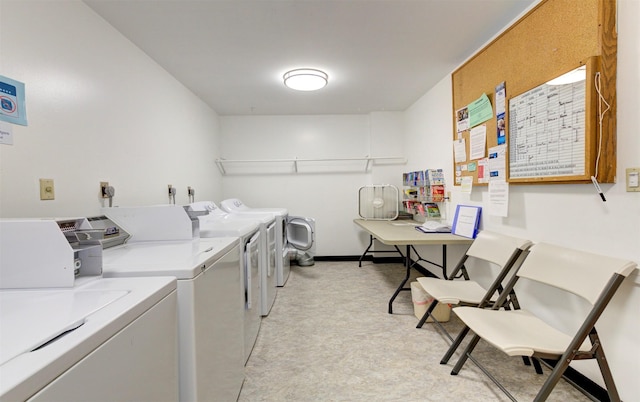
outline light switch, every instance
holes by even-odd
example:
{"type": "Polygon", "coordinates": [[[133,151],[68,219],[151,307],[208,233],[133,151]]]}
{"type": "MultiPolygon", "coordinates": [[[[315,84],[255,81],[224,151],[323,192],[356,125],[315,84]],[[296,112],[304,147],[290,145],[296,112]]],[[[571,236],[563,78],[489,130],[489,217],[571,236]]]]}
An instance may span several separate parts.
{"type": "Polygon", "coordinates": [[[626,168],[626,192],[640,192],[640,168],[626,168]]]}
{"type": "Polygon", "coordinates": [[[54,183],[53,179],[40,179],[40,199],[43,200],[55,200],[54,183]]]}

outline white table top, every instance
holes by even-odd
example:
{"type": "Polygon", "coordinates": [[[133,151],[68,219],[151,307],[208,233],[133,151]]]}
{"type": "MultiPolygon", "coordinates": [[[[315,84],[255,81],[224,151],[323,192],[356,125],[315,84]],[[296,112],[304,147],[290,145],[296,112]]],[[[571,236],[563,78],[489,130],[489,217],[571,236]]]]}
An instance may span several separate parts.
{"type": "Polygon", "coordinates": [[[468,238],[448,233],[424,233],[414,229],[421,224],[411,220],[396,220],[392,221],[376,220],[353,219],[355,223],[373,236],[382,243],[388,245],[431,245],[454,244],[471,244],[474,240],[468,238]]]}

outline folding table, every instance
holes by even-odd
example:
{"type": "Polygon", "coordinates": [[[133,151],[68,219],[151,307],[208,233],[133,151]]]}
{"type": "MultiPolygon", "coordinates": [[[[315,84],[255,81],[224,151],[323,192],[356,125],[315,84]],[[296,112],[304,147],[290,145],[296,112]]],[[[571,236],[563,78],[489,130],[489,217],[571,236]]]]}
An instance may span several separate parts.
{"type": "Polygon", "coordinates": [[[370,239],[369,245],[360,258],[360,263],[367,253],[377,251],[369,251],[375,239],[386,245],[394,246],[399,254],[404,258],[406,273],[405,277],[389,301],[388,313],[392,314],[392,303],[400,292],[411,290],[404,287],[410,276],[410,269],[421,260],[442,269],[443,277],[447,278],[446,267],[446,253],[447,245],[451,244],[456,245],[470,245],[473,241],[473,239],[447,233],[424,233],[414,229],[421,224],[414,221],[395,220],[393,221],[354,219],[354,223],[369,233],[370,239]],[[442,245],[442,262],[441,264],[421,258],[414,246],[417,245],[442,245]],[[411,251],[412,249],[418,258],[413,264],[411,258],[411,251]],[[406,246],[404,256],[398,246],[406,246]]]}

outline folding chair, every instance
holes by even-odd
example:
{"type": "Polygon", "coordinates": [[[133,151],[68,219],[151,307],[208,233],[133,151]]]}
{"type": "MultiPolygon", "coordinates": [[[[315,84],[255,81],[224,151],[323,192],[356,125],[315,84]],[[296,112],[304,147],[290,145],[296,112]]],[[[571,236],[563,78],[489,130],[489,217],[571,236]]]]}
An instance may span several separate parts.
{"type": "Polygon", "coordinates": [[[456,375],[469,357],[511,400],[516,400],[493,376],[472,357],[471,353],[481,338],[509,356],[519,356],[555,360],[556,364],[534,400],[544,402],[562,376],[572,360],[597,359],[611,402],[620,400],[603,348],[595,327],[596,322],[622,282],[637,267],[637,263],[542,243],[533,246],[517,272],[510,280],[491,310],[466,307],[458,307],[453,310],[463,322],[475,334],[450,374],[456,375]],[[568,335],[556,329],[526,310],[507,310],[499,309],[520,277],[549,285],[574,294],[587,300],[593,307],[575,334],[568,335]]]}
{"type": "MultiPolygon", "coordinates": [[[[450,275],[447,279],[424,277],[416,278],[426,292],[434,298],[416,327],[421,328],[430,315],[433,321],[452,342],[455,341],[432,314],[438,303],[452,304],[464,306],[483,307],[491,305],[491,300],[496,300],[495,293],[502,289],[501,285],[510,270],[519,263],[521,255],[532,245],[531,241],[504,235],[484,230],[480,232],[465,254],[460,260],[450,275]],[[502,268],[489,288],[485,289],[475,281],[470,280],[465,264],[470,257],[479,260],[483,260],[502,268]],[[453,280],[461,274],[464,280],[453,280]]],[[[486,268],[490,268],[490,264],[485,264],[486,268]]],[[[514,297],[513,302],[517,303],[514,297]]]]}

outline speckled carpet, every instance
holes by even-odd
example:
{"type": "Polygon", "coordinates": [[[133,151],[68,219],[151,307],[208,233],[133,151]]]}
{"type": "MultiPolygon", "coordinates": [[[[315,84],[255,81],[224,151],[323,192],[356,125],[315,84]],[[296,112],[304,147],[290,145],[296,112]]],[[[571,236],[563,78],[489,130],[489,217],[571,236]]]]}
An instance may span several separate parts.
{"type": "MultiPolygon", "coordinates": [[[[366,261],[360,269],[357,262],[318,262],[312,267],[293,266],[286,287],[280,288],[270,315],[263,319],[259,336],[245,370],[246,378],[239,398],[241,402],[268,401],[504,401],[510,400],[469,360],[457,377],[449,374],[457,359],[457,353],[447,365],[438,364],[450,342],[428,322],[420,329],[415,328],[418,321],[414,314],[410,291],[402,291],[394,303],[394,314],[387,314],[388,301],[404,276],[404,268],[398,264],[374,264],[366,261]]],[[[536,375],[532,367],[523,366],[521,358],[510,358],[481,341],[473,354],[520,401],[531,401],[550,372],[546,367],[544,376],[536,375]]],[[[588,401],[587,397],[562,380],[551,394],[549,401],[588,401]]],[[[445,324],[451,334],[457,334],[461,324],[452,313],[451,320],[445,324]]]]}

